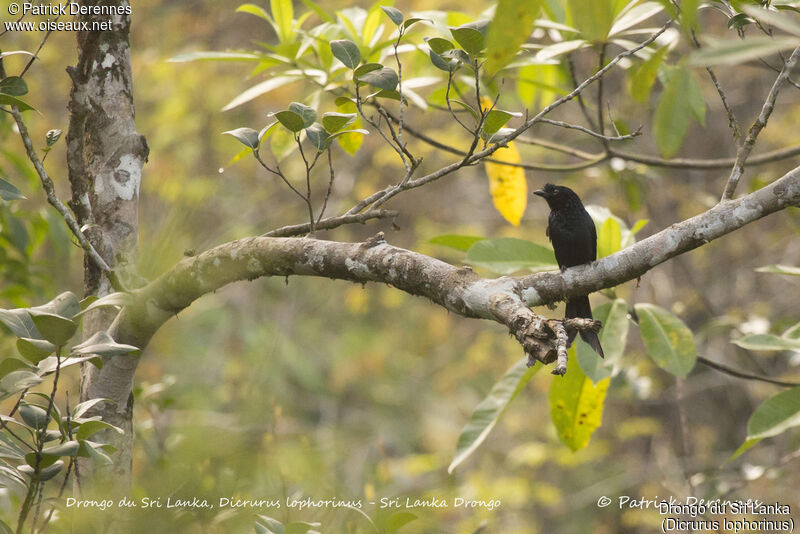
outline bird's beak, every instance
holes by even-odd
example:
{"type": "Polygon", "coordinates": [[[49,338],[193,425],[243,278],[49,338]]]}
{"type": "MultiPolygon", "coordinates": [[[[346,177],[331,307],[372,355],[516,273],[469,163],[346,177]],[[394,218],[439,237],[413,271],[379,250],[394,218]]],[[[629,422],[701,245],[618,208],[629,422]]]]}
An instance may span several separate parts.
{"type": "Polygon", "coordinates": [[[546,199],[548,198],[548,194],[543,190],[540,189],[533,192],[534,195],[539,196],[546,199]]]}

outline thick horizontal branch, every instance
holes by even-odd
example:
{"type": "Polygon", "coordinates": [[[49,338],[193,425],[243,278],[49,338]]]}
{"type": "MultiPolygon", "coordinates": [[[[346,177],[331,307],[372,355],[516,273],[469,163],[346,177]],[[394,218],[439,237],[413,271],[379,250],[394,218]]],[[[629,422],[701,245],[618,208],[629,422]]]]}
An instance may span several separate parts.
{"type": "Polygon", "coordinates": [[[765,216],[790,206],[800,206],[800,166],[771,184],[739,199],[723,202],[696,216],[672,225],[666,229],[616,253],[589,264],[566,269],[563,273],[538,273],[520,279],[519,284],[525,301],[533,307],[573,296],[586,294],[623,283],[641,276],[649,270],[671,258],[699,247],[765,216]]]}
{"type": "Polygon", "coordinates": [[[673,257],[698,247],[790,205],[800,205],[800,167],[770,185],[739,199],[722,203],[701,214],[674,225],[617,253],[587,265],[521,277],[481,278],[468,267],[458,267],[428,256],[386,244],[381,234],[363,243],[346,243],[305,238],[251,237],[227,243],[180,262],[160,277],[135,293],[135,304],[124,311],[117,326],[124,342],[143,347],[155,331],[168,319],[187,307],[195,300],[232,282],[268,276],[317,276],[360,283],[377,282],[389,284],[410,294],[425,297],[450,311],[466,317],[489,319],[505,324],[522,344],[529,356],[542,361],[554,361],[557,352],[556,331],[527,308],[538,306],[614,286],[641,276],[649,270],[673,257]]]}

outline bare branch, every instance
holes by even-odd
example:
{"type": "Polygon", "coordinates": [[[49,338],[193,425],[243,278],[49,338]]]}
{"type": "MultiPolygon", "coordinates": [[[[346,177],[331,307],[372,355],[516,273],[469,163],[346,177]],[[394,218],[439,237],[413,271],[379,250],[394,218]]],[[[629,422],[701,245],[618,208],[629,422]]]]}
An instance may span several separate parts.
{"type": "Polygon", "coordinates": [[[17,107],[12,105],[11,113],[15,120],[29,160],[33,163],[49,203],[59,212],[72,233],[77,238],[79,245],[83,248],[91,262],[107,275],[112,283],[116,288],[121,288],[120,282],[109,266],[94,248],[83,233],[71,212],[60,200],[56,195],[54,185],[38,156],[34,148],[27,128],[17,107]]]}
{"type": "Polygon", "coordinates": [[[564,128],[577,130],[585,133],[591,136],[602,140],[606,142],[628,140],[632,139],[641,135],[642,126],[641,126],[631,134],[615,136],[608,136],[591,130],[582,126],[561,121],[542,118],[538,121],[544,123],[564,128]]]}
{"type": "MultiPolygon", "coordinates": [[[[589,168],[609,158],[604,154],[592,154],[548,141],[532,138],[526,138],[518,137],[517,142],[544,147],[552,150],[561,152],[578,157],[587,161],[580,163],[570,164],[518,163],[502,162],[493,158],[484,158],[486,162],[500,163],[504,165],[539,171],[568,172],[589,168]]],[[[426,143],[440,150],[464,157],[466,152],[436,140],[406,124],[404,128],[406,132],[426,143]]],[[[398,118],[387,112],[389,117],[393,122],[397,122],[398,118]]]]}
{"type": "Polygon", "coordinates": [[[765,382],[784,387],[795,387],[800,386],[800,382],[784,381],[742,371],[710,360],[702,356],[698,356],[697,361],[711,368],[734,377],[750,380],[765,382]]]}
{"type": "Polygon", "coordinates": [[[789,59],[785,62],[781,72],[776,79],[762,107],[760,114],[751,126],[744,141],[737,151],[736,161],[727,182],[721,201],[728,200],[732,198],[739,181],[744,171],[744,167],[761,131],[765,127],[774,107],[779,92],[785,83],[791,71],[800,57],[800,46],[794,50],[789,59]]]}
{"type": "MultiPolygon", "coordinates": [[[[625,160],[632,161],[654,166],[664,167],[694,169],[711,169],[728,168],[736,162],[736,158],[702,159],[668,159],[619,151],[615,149],[610,149],[610,157],[617,157],[625,160]]],[[[764,164],[790,158],[795,156],[800,155],[800,146],[797,146],[768,152],[751,158],[747,161],[751,166],[764,164]]]]}
{"type": "Polygon", "coordinates": [[[119,316],[114,335],[119,330],[122,342],[144,347],[151,336],[164,322],[202,296],[232,282],[267,276],[317,276],[363,283],[374,282],[386,283],[410,294],[424,297],[454,313],[467,317],[490,319],[506,325],[522,344],[526,352],[536,360],[550,362],[557,358],[556,336],[552,326],[547,327],[526,307],[543,305],[607,288],[638,278],[657,265],[738,229],[747,224],[786,207],[800,205],[800,171],[799,167],[764,188],[735,200],[718,204],[704,213],[672,225],[658,233],[614,254],[592,263],[559,271],[539,273],[517,278],[506,276],[493,279],[481,278],[468,268],[460,268],[428,256],[388,245],[380,234],[364,243],[345,243],[305,238],[250,237],[227,243],[193,257],[184,259],[157,279],[134,293],[134,303],[119,316]],[[136,312],[141,306],[147,306],[148,313],[136,312]]]}
{"type": "MultiPolygon", "coordinates": [[[[734,140],[738,140],[741,136],[741,131],[738,122],[732,109],[729,104],[724,91],[714,72],[710,67],[706,67],[706,70],[716,89],[728,117],[729,125],[732,131],[734,140]]],[[[692,28],[691,33],[692,40],[696,48],[700,49],[701,45],[696,36],[696,32],[692,28]]]]}
{"type": "MultiPolygon", "coordinates": [[[[391,218],[397,217],[398,212],[391,210],[371,210],[354,215],[347,215],[332,217],[318,221],[314,226],[315,230],[330,230],[344,225],[358,223],[364,223],[369,220],[391,218]]],[[[310,232],[310,226],[307,222],[302,224],[292,225],[286,226],[272,230],[262,235],[265,237],[289,237],[307,234],[310,232]]]]}

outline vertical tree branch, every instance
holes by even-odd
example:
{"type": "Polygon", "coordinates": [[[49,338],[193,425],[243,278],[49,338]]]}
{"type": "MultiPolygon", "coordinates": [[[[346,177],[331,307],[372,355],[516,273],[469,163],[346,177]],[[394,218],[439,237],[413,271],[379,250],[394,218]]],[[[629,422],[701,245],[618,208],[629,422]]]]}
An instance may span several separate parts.
{"type": "Polygon", "coordinates": [[[736,160],[726,185],[721,201],[728,200],[732,198],[743,172],[747,160],[754,147],[759,134],[766,124],[774,108],[778,93],[786,82],[791,71],[800,57],[800,46],[793,51],[793,52],[782,68],[767,97],[758,116],[751,126],[745,139],[737,152],[736,160]]]}
{"type": "MultiPolygon", "coordinates": [[[[67,161],[72,192],[70,204],[94,247],[109,265],[121,272],[132,268],[138,244],[138,200],[143,168],[149,151],[146,141],[135,129],[129,36],[130,15],[90,15],[79,15],[78,20],[91,26],[94,21],[112,19],[111,31],[81,31],[77,33],[78,63],[67,70],[72,82],[69,106],[70,120],[67,136],[67,161]]],[[[137,359],[125,357],[105,357],[102,368],[84,364],[82,372],[81,399],[107,398],[113,401],[98,404],[91,412],[125,431],[122,436],[107,431],[98,435],[98,440],[113,444],[117,449],[110,472],[103,472],[114,492],[125,492],[129,488],[133,442],[132,421],[132,388],[137,359]]],[[[109,281],[93,263],[85,262],[85,293],[101,296],[112,291],[109,281]]],[[[105,310],[88,313],[83,322],[83,337],[108,328],[115,314],[105,310]]],[[[114,0],[106,3],[121,12],[129,10],[128,0],[114,0]]],[[[80,460],[82,474],[92,476],[91,465],[80,460]]],[[[95,2],[84,0],[80,3],[91,8],[95,2]]]]}

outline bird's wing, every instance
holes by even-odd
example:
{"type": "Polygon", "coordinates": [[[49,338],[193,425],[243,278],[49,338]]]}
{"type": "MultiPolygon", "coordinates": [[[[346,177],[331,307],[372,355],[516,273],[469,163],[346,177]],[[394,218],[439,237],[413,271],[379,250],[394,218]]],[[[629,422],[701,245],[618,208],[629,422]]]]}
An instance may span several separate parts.
{"type": "Polygon", "coordinates": [[[590,225],[591,247],[592,247],[591,260],[589,261],[593,261],[597,259],[597,239],[596,228],[593,219],[589,216],[587,211],[587,214],[590,225]]]}

